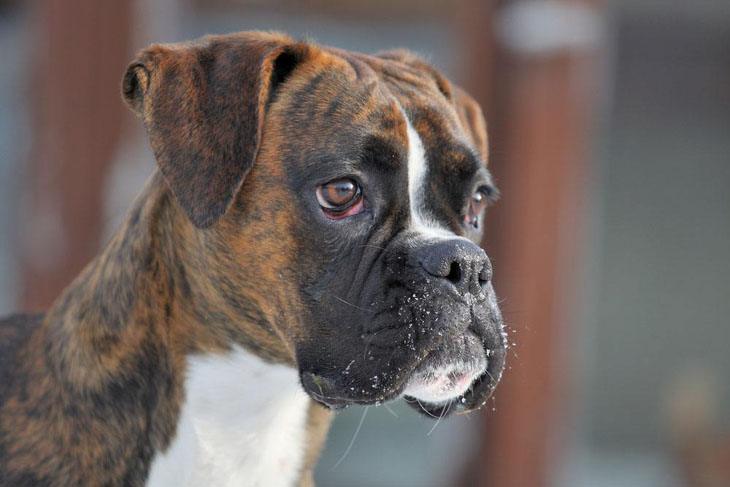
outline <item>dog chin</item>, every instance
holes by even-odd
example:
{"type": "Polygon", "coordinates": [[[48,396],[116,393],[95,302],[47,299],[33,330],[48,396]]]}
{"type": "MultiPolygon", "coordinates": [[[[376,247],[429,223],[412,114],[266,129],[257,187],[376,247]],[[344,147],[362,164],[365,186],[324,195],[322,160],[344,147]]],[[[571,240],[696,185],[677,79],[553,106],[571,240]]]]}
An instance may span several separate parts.
{"type": "Polygon", "coordinates": [[[403,394],[407,397],[423,402],[435,405],[441,405],[461,396],[468,391],[476,379],[485,373],[488,365],[486,355],[476,336],[469,333],[464,342],[464,349],[458,351],[455,356],[442,350],[437,350],[431,353],[421,365],[414,371],[405,388],[403,394]]]}

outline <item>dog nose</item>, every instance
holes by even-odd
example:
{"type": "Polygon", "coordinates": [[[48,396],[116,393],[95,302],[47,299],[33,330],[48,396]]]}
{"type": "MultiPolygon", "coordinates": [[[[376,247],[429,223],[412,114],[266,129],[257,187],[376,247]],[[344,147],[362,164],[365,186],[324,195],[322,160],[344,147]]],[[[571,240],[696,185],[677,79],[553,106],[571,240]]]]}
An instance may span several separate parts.
{"type": "Polygon", "coordinates": [[[417,251],[419,263],[429,275],[447,280],[462,294],[468,292],[475,294],[481,293],[484,287],[492,280],[492,266],[484,250],[470,241],[460,238],[443,240],[427,244],[417,251]]]}

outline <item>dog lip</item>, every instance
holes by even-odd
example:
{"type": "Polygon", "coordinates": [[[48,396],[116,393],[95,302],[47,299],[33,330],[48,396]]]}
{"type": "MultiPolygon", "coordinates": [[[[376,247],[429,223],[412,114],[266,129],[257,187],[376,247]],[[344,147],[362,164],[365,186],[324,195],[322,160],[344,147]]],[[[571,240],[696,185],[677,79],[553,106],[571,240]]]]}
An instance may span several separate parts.
{"type": "Polygon", "coordinates": [[[458,303],[469,307],[473,307],[475,303],[482,303],[488,299],[488,294],[483,289],[477,293],[473,293],[470,289],[463,292],[459,290],[453,283],[447,281],[442,283],[441,284],[441,291],[445,292],[445,296],[453,300],[458,303]]]}
{"type": "Polygon", "coordinates": [[[404,395],[433,404],[442,403],[453,399],[465,393],[476,379],[480,377],[486,370],[487,366],[486,361],[481,361],[481,367],[465,364],[454,365],[450,368],[438,368],[414,374],[404,391],[404,395]]]}
{"type": "Polygon", "coordinates": [[[440,403],[454,398],[466,393],[472,383],[485,373],[489,364],[488,356],[479,337],[473,331],[469,330],[464,335],[464,342],[462,346],[456,349],[438,347],[428,353],[424,359],[413,371],[407,383],[404,395],[431,403],[440,403]]]}
{"type": "Polygon", "coordinates": [[[505,360],[507,352],[506,337],[502,320],[498,318],[489,322],[484,330],[478,331],[470,326],[467,332],[474,335],[480,341],[486,360],[486,366],[475,376],[466,389],[458,396],[447,397],[441,400],[431,401],[412,396],[406,391],[405,398],[415,409],[432,417],[438,417],[451,413],[464,413],[483,407],[498,385],[505,367],[505,360]]]}

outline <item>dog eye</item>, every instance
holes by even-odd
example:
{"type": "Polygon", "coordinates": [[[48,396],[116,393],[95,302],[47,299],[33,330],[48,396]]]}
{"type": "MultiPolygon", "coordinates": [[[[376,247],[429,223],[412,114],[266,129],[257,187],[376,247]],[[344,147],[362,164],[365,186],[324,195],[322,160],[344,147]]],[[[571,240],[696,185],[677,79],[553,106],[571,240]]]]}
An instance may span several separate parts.
{"type": "Polygon", "coordinates": [[[317,199],[325,214],[332,219],[340,219],[360,213],[363,209],[362,190],[359,184],[355,181],[349,178],[339,178],[321,185],[317,189],[316,193],[317,199]]]}
{"type": "Polygon", "coordinates": [[[484,188],[480,188],[473,193],[468,203],[466,213],[464,217],[464,223],[469,226],[475,229],[479,229],[480,224],[479,220],[488,203],[488,189],[484,188]]]}

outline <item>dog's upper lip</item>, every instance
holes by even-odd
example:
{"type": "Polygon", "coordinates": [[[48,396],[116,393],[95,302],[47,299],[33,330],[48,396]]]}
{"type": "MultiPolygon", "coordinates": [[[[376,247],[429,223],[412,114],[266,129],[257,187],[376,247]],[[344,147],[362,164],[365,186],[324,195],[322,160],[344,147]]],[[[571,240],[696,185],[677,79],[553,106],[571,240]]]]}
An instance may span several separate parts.
{"type": "MultiPolygon", "coordinates": [[[[480,360],[463,360],[463,357],[454,361],[442,356],[445,352],[442,348],[443,341],[441,341],[429,351],[414,369],[412,373],[416,373],[425,366],[450,368],[453,371],[462,370],[466,373],[473,372],[475,369],[483,367],[480,360]],[[437,362],[429,364],[429,360],[437,362]]],[[[452,336],[445,335],[444,340],[457,340],[461,338],[478,342],[470,344],[484,350],[484,344],[482,339],[470,326],[462,337],[452,336]]],[[[483,358],[488,358],[486,351],[483,358]]]]}
{"type": "Polygon", "coordinates": [[[484,302],[488,297],[487,293],[483,290],[476,294],[475,294],[470,291],[460,292],[453,284],[446,282],[443,287],[447,295],[459,303],[471,307],[476,303],[484,302]]]}

